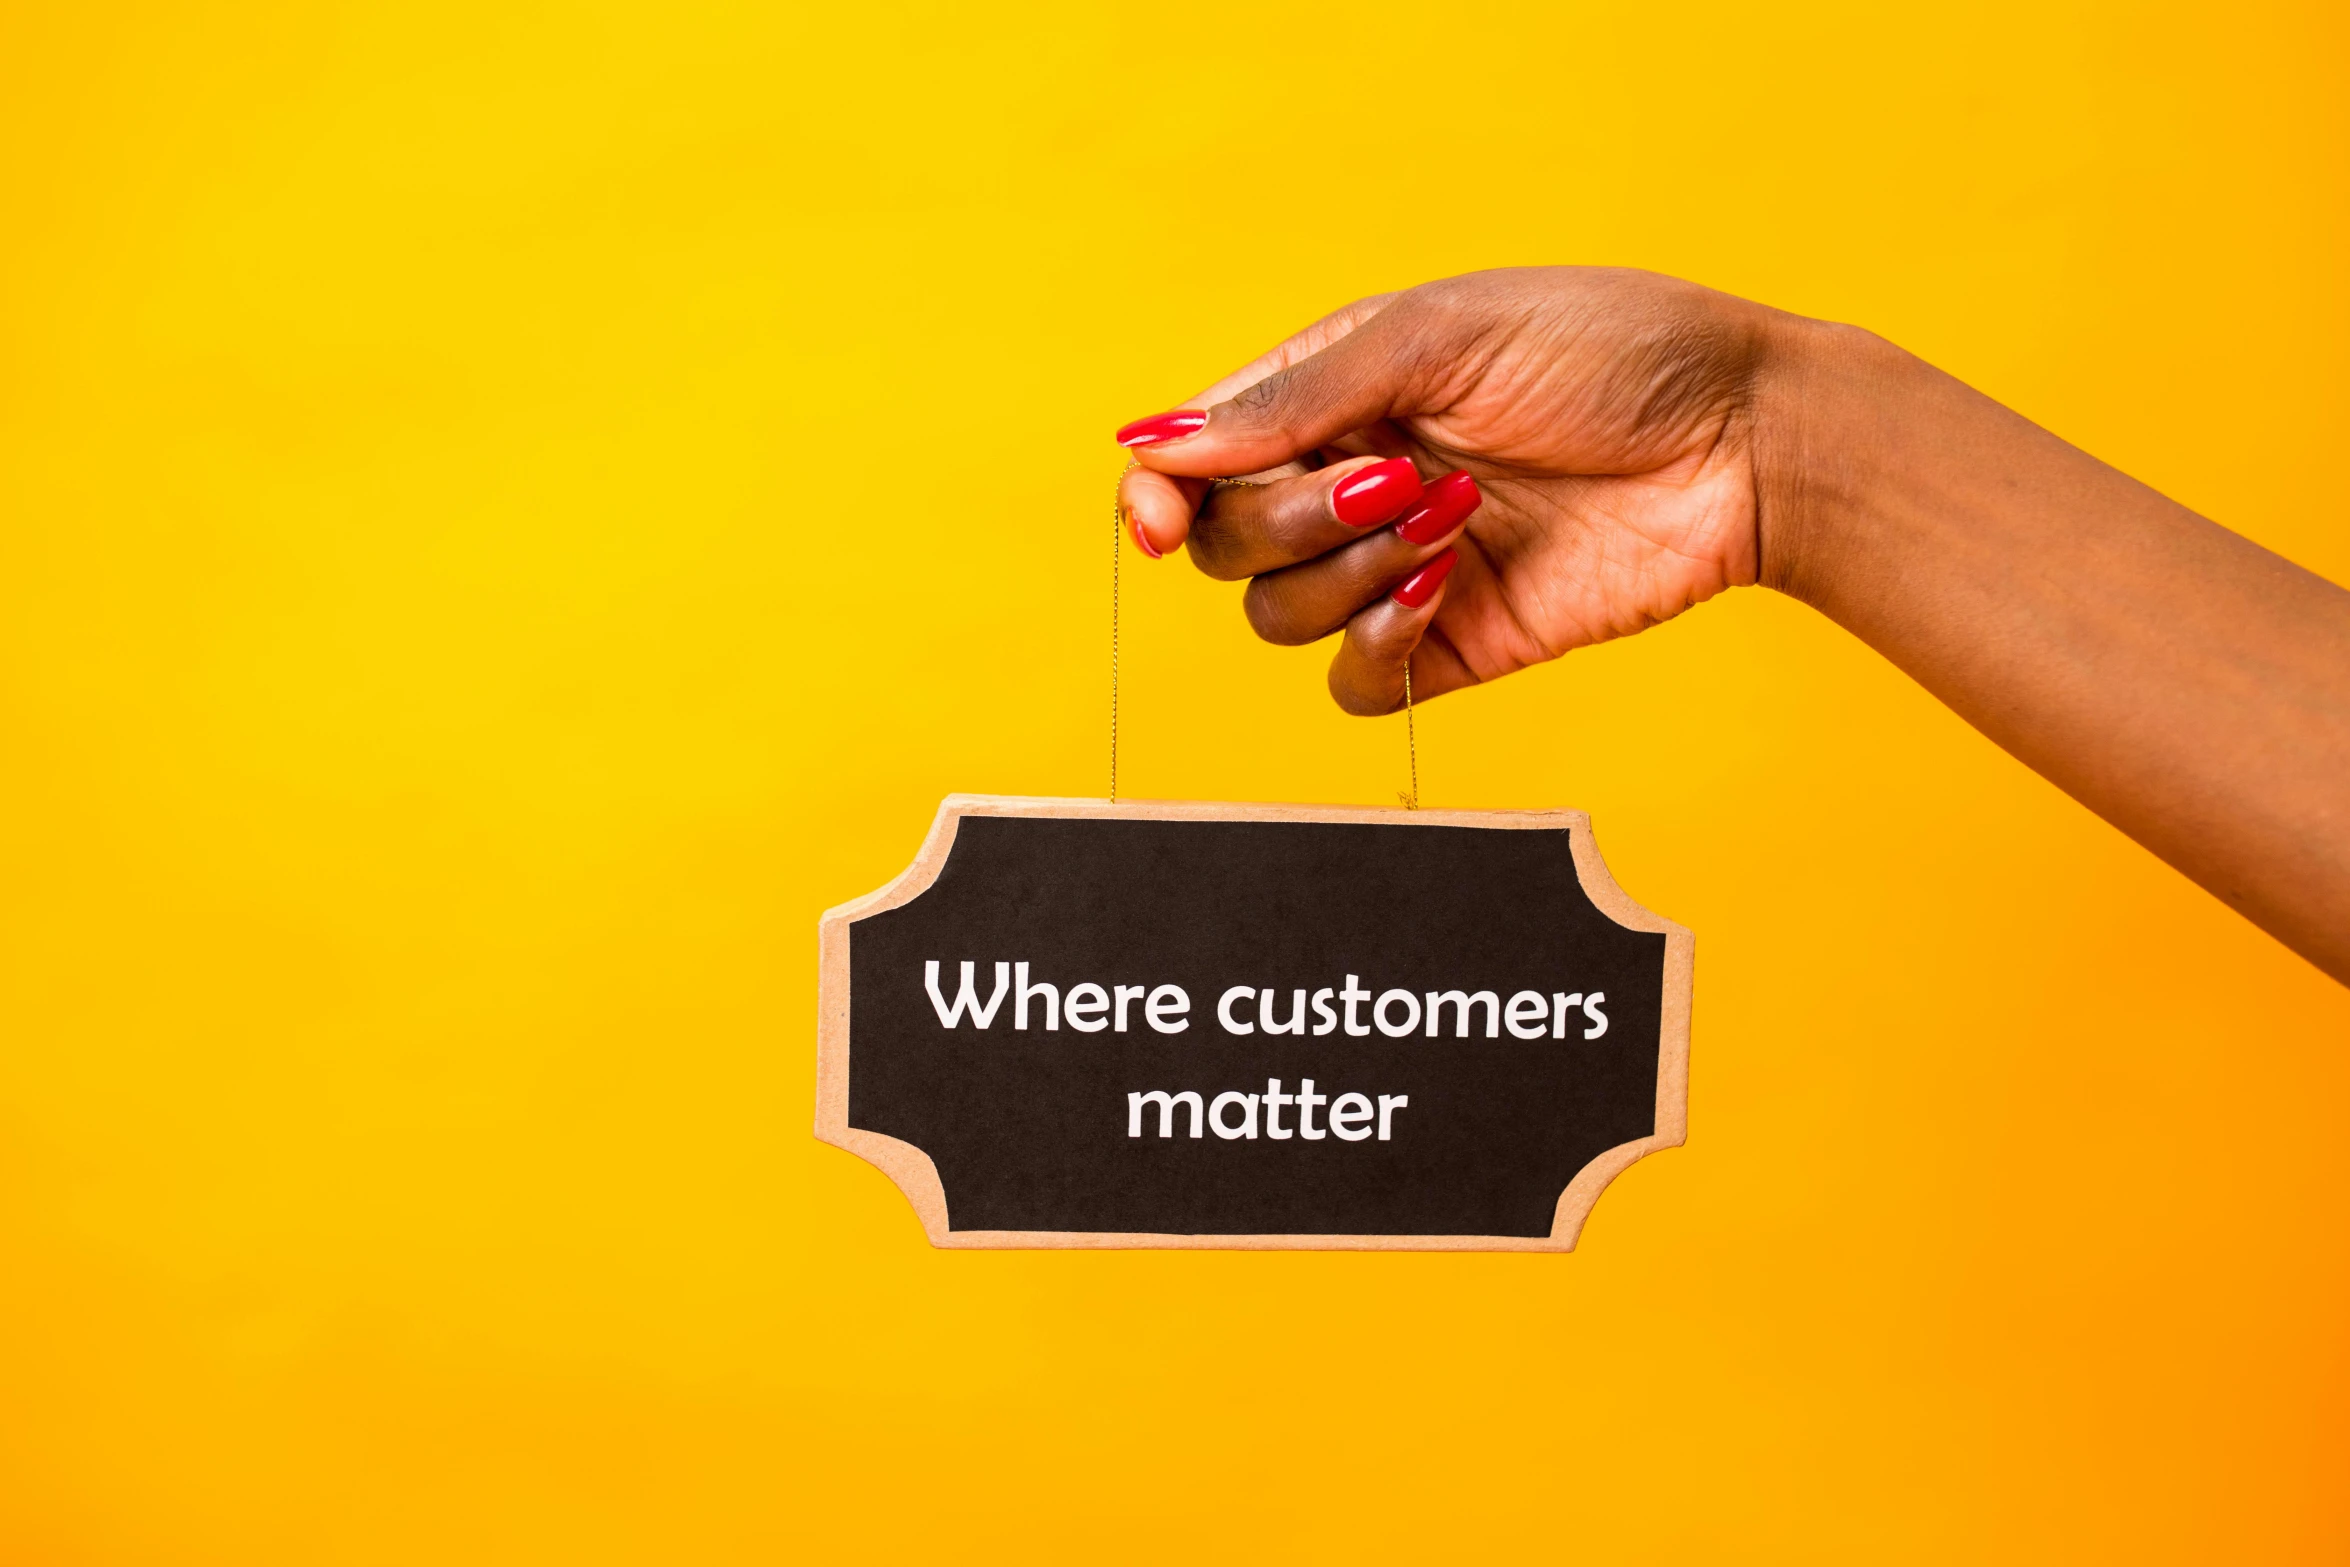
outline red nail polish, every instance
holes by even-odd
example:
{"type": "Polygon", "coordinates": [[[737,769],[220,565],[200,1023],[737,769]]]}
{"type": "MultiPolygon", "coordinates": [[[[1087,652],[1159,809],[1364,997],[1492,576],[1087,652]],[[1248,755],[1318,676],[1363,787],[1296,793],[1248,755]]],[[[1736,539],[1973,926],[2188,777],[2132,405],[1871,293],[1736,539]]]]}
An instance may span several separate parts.
{"type": "Polygon", "coordinates": [[[1142,527],[1138,515],[1129,510],[1127,516],[1128,528],[1139,549],[1149,558],[1155,560],[1163,558],[1163,552],[1154,545],[1142,527]]]}
{"type": "Polygon", "coordinates": [[[1472,477],[1464,471],[1454,471],[1429,485],[1420,501],[1398,518],[1394,525],[1395,533],[1407,542],[1418,545],[1433,543],[1451,532],[1480,505],[1482,497],[1472,477]]]}
{"type": "Polygon", "coordinates": [[[1394,589],[1391,596],[1398,604],[1415,609],[1424,606],[1433,596],[1457,563],[1459,557],[1456,549],[1447,548],[1418,569],[1394,589]]]}
{"type": "Polygon", "coordinates": [[[1135,421],[1119,429],[1115,439],[1120,446],[1129,448],[1154,446],[1182,440],[1198,433],[1209,420],[1205,410],[1178,410],[1135,421]]]}
{"type": "Polygon", "coordinates": [[[1386,522],[1422,496],[1422,485],[1409,458],[1393,458],[1370,465],[1341,479],[1332,493],[1332,509],[1339,522],[1362,529],[1386,522]]]}

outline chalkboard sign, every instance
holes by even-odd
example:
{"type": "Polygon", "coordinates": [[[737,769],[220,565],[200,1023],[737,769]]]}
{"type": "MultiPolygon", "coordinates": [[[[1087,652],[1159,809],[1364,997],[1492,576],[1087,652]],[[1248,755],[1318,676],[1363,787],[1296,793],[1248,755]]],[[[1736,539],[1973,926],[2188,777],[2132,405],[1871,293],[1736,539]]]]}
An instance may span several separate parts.
{"type": "Polygon", "coordinates": [[[817,1136],[867,1158],[897,1182],[938,1246],[1484,1249],[1570,1249],[1601,1189],[1643,1153],[1683,1142],[1693,936],[1634,904],[1609,878],[1581,812],[1441,812],[950,797],[914,864],[887,888],[823,917],[817,1136]]]}

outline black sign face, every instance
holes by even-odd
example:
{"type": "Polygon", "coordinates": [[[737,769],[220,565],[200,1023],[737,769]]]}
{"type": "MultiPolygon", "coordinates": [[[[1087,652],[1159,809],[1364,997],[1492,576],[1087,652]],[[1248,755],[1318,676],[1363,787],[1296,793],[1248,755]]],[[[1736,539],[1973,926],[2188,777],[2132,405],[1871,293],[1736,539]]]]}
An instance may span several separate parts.
{"type": "Polygon", "coordinates": [[[887,890],[826,916],[818,1134],[873,1160],[901,1184],[939,1245],[1159,1245],[1568,1248],[1604,1183],[1643,1152],[1682,1141],[1691,936],[1632,904],[1607,876],[1580,813],[1413,813],[1237,806],[1096,804],[956,797],[947,803],[917,864],[887,890]]]}

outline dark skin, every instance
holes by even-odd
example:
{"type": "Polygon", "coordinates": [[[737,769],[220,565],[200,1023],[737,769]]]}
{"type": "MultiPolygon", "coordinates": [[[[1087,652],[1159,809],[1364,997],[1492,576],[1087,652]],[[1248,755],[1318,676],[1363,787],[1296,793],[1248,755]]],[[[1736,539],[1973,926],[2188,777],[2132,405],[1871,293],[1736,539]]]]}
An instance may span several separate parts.
{"type": "Polygon", "coordinates": [[[1727,588],[1759,583],[1808,602],[1888,657],[2000,745],[2317,965],[2350,984],[2350,593],[2157,494],[1879,338],[1640,272],[1559,267],[1473,274],[1358,303],[1308,329],[1188,404],[1209,414],[1197,434],[1139,448],[1120,493],[1135,538],[1156,553],[1182,545],[1211,577],[1251,579],[1244,605],[1259,635],[1289,645],[1344,631],[1329,673],[1333,697],[1349,712],[1378,715],[1402,705],[1406,660],[1418,701],[1647,628],[1727,588]],[[1467,470],[1483,503],[1447,535],[1414,545],[1386,526],[1348,527],[1332,514],[1332,489],[1378,459],[1406,455],[1424,479],[1467,470]],[[1458,564],[1431,599],[1410,608],[1390,592],[1449,550],[1458,564]]]}

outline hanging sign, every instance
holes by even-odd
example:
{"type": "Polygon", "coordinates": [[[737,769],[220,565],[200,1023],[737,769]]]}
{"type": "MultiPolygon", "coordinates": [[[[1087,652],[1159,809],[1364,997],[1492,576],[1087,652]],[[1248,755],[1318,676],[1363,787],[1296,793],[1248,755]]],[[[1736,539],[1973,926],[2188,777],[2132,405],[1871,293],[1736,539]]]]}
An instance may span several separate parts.
{"type": "Polygon", "coordinates": [[[1444,812],[951,796],[912,866],[887,887],[822,918],[817,1136],[872,1161],[906,1193],[936,1246],[1569,1250],[1605,1184],[1644,1153],[1683,1142],[1693,935],[1636,905],[1608,876],[1582,812],[1444,812]]]}

